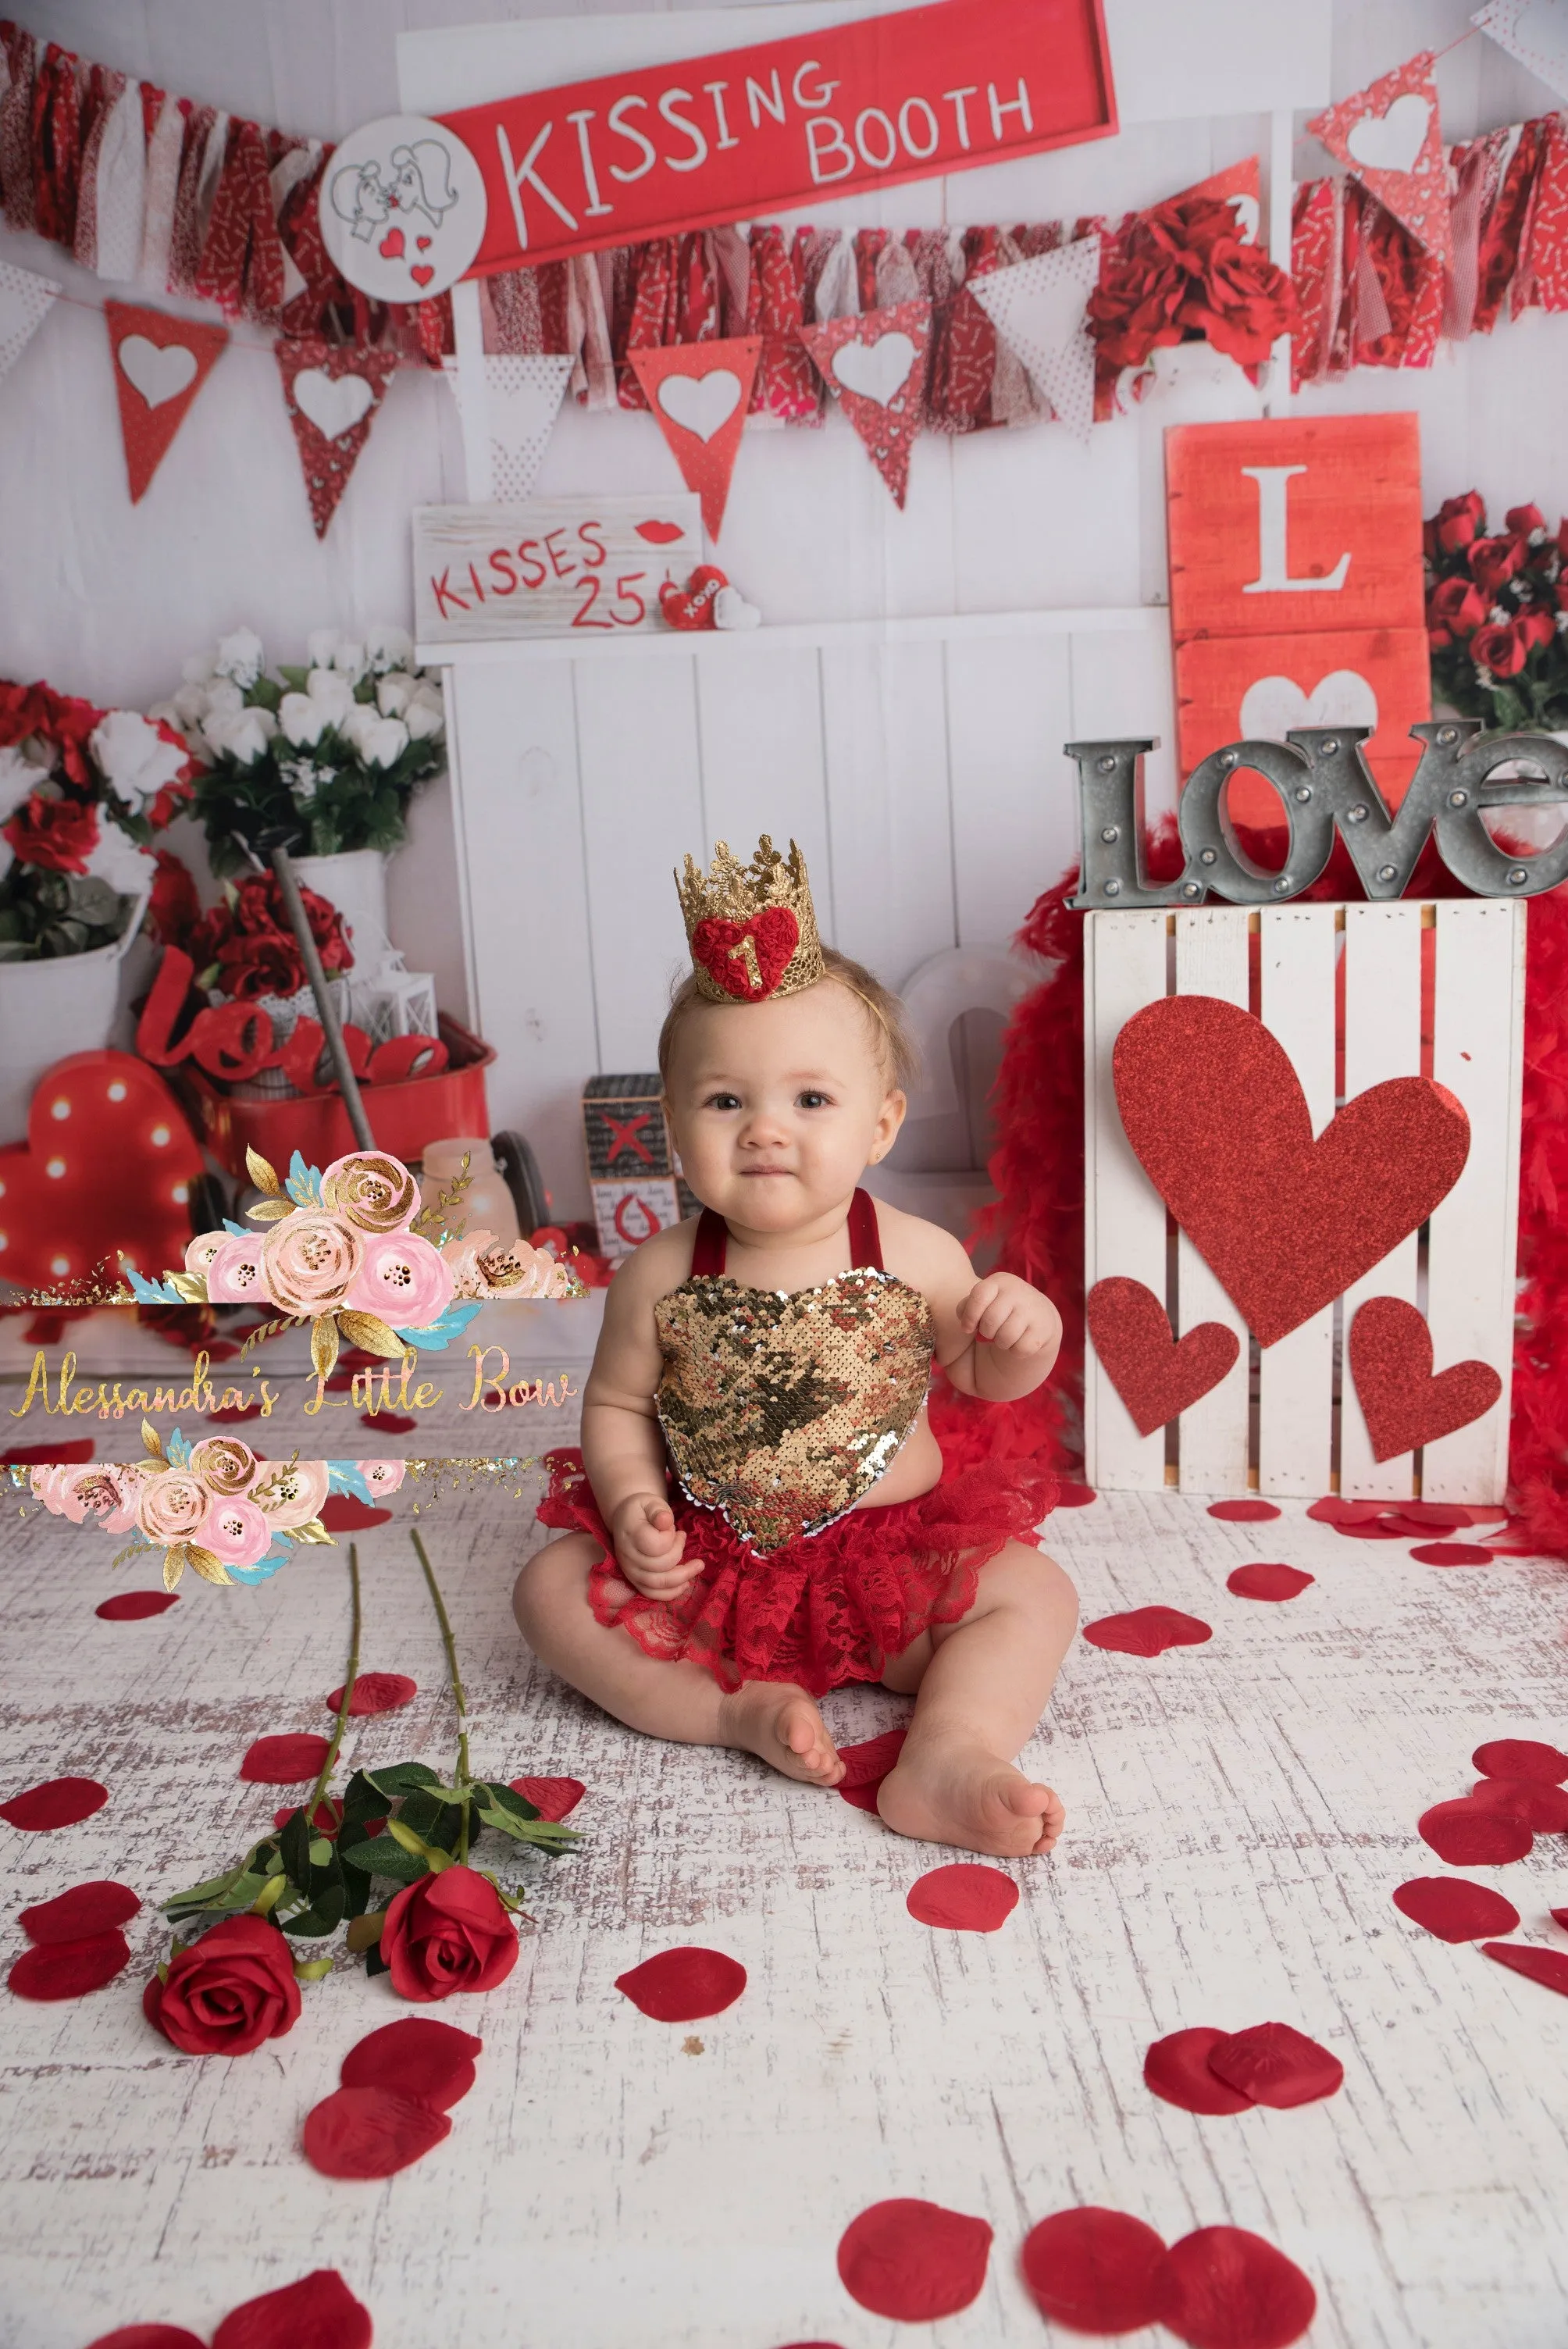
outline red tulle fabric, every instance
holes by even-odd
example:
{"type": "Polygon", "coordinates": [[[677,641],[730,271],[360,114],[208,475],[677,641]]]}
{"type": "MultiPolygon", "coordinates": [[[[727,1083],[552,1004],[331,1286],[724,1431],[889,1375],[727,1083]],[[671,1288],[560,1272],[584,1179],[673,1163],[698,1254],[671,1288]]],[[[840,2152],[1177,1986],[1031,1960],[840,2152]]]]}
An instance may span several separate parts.
{"type": "Polygon", "coordinates": [[[703,1664],[727,1691],[754,1680],[797,1682],[816,1697],[845,1683],[879,1681],[890,1661],[933,1624],[956,1622],[974,1604],[980,1568],[1011,1539],[1028,1539],[1054,1505],[1057,1481],[1037,1459],[990,1459],[947,1470],[935,1488],[910,1502],[855,1508],[820,1533],[758,1556],[717,1515],[672,1492],[671,1506],[690,1557],[703,1560],[698,1578],[674,1603],[645,1599],[619,1578],[605,1526],[575,1449],[546,1455],[552,1481],[538,1516],[549,1527],[590,1533],[605,1553],[590,1573],[589,1598],[598,1621],[624,1629],[646,1653],[663,1661],[691,1660],[703,1664]]]}

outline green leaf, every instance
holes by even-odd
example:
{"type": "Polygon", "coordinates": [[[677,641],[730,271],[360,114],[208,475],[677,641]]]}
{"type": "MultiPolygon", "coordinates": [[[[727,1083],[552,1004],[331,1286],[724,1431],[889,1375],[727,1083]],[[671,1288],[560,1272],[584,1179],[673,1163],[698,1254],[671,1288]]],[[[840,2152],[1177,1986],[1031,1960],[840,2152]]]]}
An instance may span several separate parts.
{"type": "MultiPolygon", "coordinates": [[[[242,1862],[238,1867],[170,1897],[160,1905],[165,1914],[170,1914],[178,1908],[197,1908],[214,1904],[236,1889],[248,1873],[248,1862],[242,1862]]],[[[254,1880],[257,1889],[263,1879],[258,1872],[254,1880]]],[[[247,1897],[247,1900],[254,1897],[253,1890],[247,1897]]]]}
{"type": "Polygon", "coordinates": [[[360,1870],[367,1877],[383,1877],[402,1885],[420,1880],[428,1871],[425,1864],[386,1835],[375,1840],[356,1845],[340,1855],[346,1867],[360,1870]]]}
{"type": "Polygon", "coordinates": [[[366,1973],[369,1978],[389,1971],[389,1961],[382,1955],[378,1943],[366,1951],[366,1973]]]}
{"type": "Polygon", "coordinates": [[[364,1774],[368,1784],[379,1793],[394,1797],[403,1795],[418,1788],[439,1787],[449,1793],[456,1790],[444,1787],[438,1774],[420,1762],[405,1762],[384,1766],[364,1774]]]}
{"type": "Polygon", "coordinates": [[[284,1929],[289,1935],[303,1938],[324,1938],[335,1931],[344,1920],[346,1902],[344,1889],[340,1882],[330,1886],[304,1911],[288,1921],[284,1929]]]}
{"type": "Polygon", "coordinates": [[[333,1848],[332,1841],[325,1836],[312,1838],[309,1847],[309,1858],[313,1869],[325,1867],[332,1856],[333,1848]]]}
{"type": "Polygon", "coordinates": [[[485,1825],[509,1835],[519,1841],[537,1847],[553,1856],[560,1856],[582,1840],[581,1835],[562,1823],[542,1820],[522,1821],[496,1807],[480,1806],[478,1814],[485,1825]]]}
{"type": "Polygon", "coordinates": [[[474,1790],[480,1798],[520,1819],[528,1821],[538,1820],[542,1815],[539,1809],[504,1782],[477,1782],[474,1790]]]}
{"type": "Polygon", "coordinates": [[[295,1961],[293,1969],[296,1981],[304,1982],[313,1982],[320,1980],[332,1971],[335,1961],[329,1957],[312,1961],[295,1961]]]}
{"type": "Polygon", "coordinates": [[[311,1838],[303,1808],[295,1808],[282,1829],[279,1847],[284,1871],[293,1886],[308,1897],[311,1887],[311,1838]]]}
{"type": "Polygon", "coordinates": [[[302,693],[307,691],[309,670],[308,666],[278,663],[277,667],[279,676],[290,690],[302,693]]]}
{"type": "Polygon", "coordinates": [[[346,1947],[352,1954],[362,1954],[378,1942],[387,1912],[384,1909],[374,1912],[361,1914],[350,1921],[346,1938],[346,1947]]]}

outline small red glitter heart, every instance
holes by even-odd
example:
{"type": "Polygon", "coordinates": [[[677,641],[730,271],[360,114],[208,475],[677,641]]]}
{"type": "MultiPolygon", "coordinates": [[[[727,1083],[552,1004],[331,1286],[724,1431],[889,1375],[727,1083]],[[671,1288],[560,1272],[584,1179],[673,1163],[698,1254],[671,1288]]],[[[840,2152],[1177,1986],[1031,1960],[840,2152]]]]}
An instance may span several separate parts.
{"type": "Polygon", "coordinates": [[[1172,1336],[1166,1309],[1145,1285],[1130,1278],[1114,1278],[1097,1282],[1086,1300],[1088,1328],[1102,1365],[1141,1435],[1149,1435],[1173,1419],[1217,1385],[1233,1366],[1240,1350],[1235,1332],[1214,1321],[1192,1327],[1178,1342],[1172,1336]]]}
{"type": "Polygon", "coordinates": [[[730,996],[739,1001],[759,1001],[770,995],[786,970],[799,941],[799,923],[793,911],[786,906],[768,906],[743,923],[707,917],[696,924],[690,939],[694,960],[730,996]]]}
{"type": "Polygon", "coordinates": [[[1433,1375],[1433,1344],[1426,1320],[1414,1306],[1388,1296],[1370,1299],[1355,1314],[1349,1335],[1350,1370],[1376,1460],[1381,1463],[1465,1427],[1492,1407],[1502,1391],[1498,1371],[1480,1360],[1466,1360],[1433,1375]]]}

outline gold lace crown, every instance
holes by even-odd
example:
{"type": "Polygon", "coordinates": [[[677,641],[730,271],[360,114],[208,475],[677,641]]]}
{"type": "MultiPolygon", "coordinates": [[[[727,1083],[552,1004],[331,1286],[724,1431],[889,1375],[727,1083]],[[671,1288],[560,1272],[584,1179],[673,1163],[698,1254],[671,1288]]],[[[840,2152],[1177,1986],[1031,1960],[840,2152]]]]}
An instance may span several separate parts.
{"type": "Polygon", "coordinates": [[[724,840],[717,842],[706,876],[689,854],[676,878],[699,991],[715,1003],[754,1002],[799,991],[823,978],[824,965],[804,858],[792,839],[787,859],[774,848],[770,836],[763,834],[749,866],[739,864],[724,840]]]}

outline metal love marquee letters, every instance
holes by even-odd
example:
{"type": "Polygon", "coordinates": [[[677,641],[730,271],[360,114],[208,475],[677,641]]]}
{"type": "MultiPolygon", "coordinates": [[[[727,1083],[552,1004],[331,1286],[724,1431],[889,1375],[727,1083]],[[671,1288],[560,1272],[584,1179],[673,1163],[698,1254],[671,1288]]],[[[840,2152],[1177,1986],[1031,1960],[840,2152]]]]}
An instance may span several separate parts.
{"type": "Polygon", "coordinates": [[[1214,750],[1195,768],[1180,797],[1177,818],[1187,864],[1176,881],[1153,885],[1142,873],[1140,853],[1139,761],[1154,742],[1130,739],[1065,744],[1078,769],[1083,845],[1077,910],[1200,905],[1212,894],[1234,905],[1278,904],[1299,895],[1325,872],[1338,828],[1369,901],[1398,900],[1430,833],[1447,869],[1475,895],[1504,898],[1534,896],[1568,880],[1568,830],[1550,847],[1522,857],[1507,854],[1492,839],[1482,818],[1494,811],[1568,802],[1568,748],[1540,733],[1481,736],[1480,720],[1419,722],[1409,730],[1424,746],[1419,764],[1397,813],[1391,816],[1362,753],[1367,726],[1291,730],[1284,741],[1246,740],[1214,750]],[[1230,780],[1246,770],[1266,778],[1283,803],[1289,833],[1286,860],[1277,872],[1255,865],[1237,840],[1224,804],[1230,780]],[[1545,781],[1490,777],[1513,762],[1528,762],[1545,781]]]}

